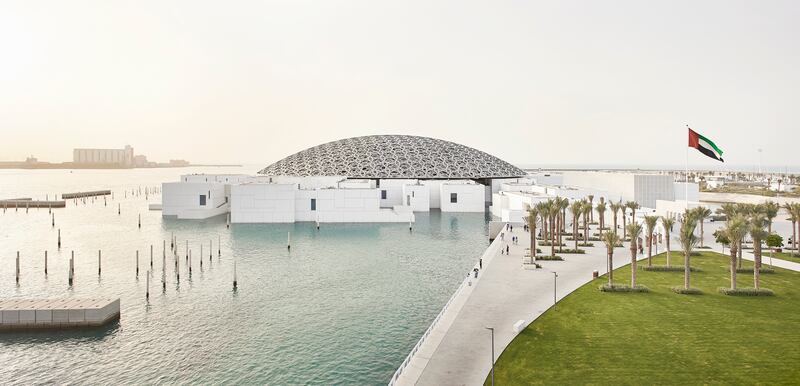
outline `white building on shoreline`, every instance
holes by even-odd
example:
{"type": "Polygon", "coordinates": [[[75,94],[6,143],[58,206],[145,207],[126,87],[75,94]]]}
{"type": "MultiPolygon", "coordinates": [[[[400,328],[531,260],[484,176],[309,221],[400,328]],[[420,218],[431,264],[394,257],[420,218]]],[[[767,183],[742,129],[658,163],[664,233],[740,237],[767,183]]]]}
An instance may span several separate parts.
{"type": "Polygon", "coordinates": [[[524,171],[493,156],[459,144],[431,138],[400,135],[381,135],[351,138],[324,144],[294,154],[260,171],[257,176],[239,175],[184,175],[179,182],[164,183],[162,187],[162,208],[164,216],[175,216],[180,219],[202,219],[230,213],[231,223],[288,223],[300,221],[324,223],[347,222],[414,222],[414,212],[425,212],[436,209],[446,212],[484,212],[498,181],[524,176],[524,171]]]}

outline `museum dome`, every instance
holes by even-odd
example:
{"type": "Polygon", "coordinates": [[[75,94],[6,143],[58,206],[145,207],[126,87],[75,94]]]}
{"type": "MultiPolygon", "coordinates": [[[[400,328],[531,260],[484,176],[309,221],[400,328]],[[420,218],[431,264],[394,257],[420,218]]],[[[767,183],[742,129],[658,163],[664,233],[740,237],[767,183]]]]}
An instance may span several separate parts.
{"type": "Polygon", "coordinates": [[[261,170],[258,174],[274,176],[345,176],[349,178],[412,179],[482,179],[520,177],[526,174],[523,170],[487,153],[456,143],[427,137],[404,135],[374,135],[349,138],[326,143],[293,154],[261,170]]]}

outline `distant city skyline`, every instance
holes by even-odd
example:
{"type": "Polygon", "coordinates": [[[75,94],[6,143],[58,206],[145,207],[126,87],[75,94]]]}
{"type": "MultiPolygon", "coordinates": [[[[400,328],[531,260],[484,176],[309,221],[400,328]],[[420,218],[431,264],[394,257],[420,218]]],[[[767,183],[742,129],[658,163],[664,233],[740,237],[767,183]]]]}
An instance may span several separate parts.
{"type": "Polygon", "coordinates": [[[712,139],[725,151],[725,165],[689,152],[690,168],[800,171],[794,157],[800,138],[800,116],[795,107],[800,87],[800,51],[798,47],[800,5],[792,1],[748,2],[741,1],[605,2],[377,2],[343,1],[323,2],[243,1],[232,5],[206,1],[162,2],[43,2],[9,1],[0,4],[0,46],[5,55],[0,64],[0,161],[23,160],[32,154],[42,161],[71,161],[73,148],[119,148],[129,145],[152,160],[185,159],[195,163],[236,163],[266,165],[311,146],[348,137],[378,134],[404,134],[434,137],[473,147],[520,166],[584,165],[629,167],[684,166],[687,125],[712,139]]]}

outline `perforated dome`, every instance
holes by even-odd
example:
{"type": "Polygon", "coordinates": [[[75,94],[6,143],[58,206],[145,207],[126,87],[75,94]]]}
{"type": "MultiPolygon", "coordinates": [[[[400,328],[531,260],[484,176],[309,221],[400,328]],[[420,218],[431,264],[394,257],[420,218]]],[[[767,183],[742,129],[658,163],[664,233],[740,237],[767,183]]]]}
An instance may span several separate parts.
{"type": "Polygon", "coordinates": [[[475,179],[517,177],[524,176],[524,171],[500,159],[478,150],[452,142],[426,137],[403,135],[376,135],[349,138],[322,144],[291,155],[261,170],[259,174],[275,176],[345,176],[351,178],[378,178],[385,179],[398,178],[421,179],[475,179]]]}

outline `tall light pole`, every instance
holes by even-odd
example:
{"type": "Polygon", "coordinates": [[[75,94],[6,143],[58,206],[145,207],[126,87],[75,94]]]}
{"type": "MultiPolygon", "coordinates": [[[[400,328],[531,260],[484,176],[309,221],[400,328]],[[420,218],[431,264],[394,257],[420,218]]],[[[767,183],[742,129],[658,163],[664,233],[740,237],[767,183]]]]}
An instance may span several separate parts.
{"type": "Polygon", "coordinates": [[[491,374],[491,385],[494,386],[494,377],[495,365],[494,367],[495,362],[494,345],[494,328],[492,327],[484,327],[488,330],[490,330],[491,334],[491,361],[492,365],[491,374]]]}
{"type": "Polygon", "coordinates": [[[557,276],[558,278],[557,272],[553,271],[554,277],[554,311],[557,303],[557,276]]]}

